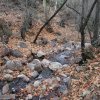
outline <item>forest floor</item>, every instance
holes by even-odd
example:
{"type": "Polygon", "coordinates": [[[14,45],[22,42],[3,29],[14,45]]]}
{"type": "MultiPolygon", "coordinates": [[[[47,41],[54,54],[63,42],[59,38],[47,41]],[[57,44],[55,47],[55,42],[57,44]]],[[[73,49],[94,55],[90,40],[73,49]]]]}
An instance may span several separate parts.
{"type": "Polygon", "coordinates": [[[56,23],[52,22],[52,26],[55,32],[51,33],[47,32],[45,29],[42,31],[37,41],[38,41],[36,45],[32,43],[38,31],[43,23],[41,21],[35,22],[34,20],[34,24],[32,28],[26,34],[26,42],[22,41],[18,33],[18,29],[20,28],[20,20],[22,20],[19,14],[14,15],[14,11],[12,13],[2,16],[4,18],[8,21],[13,21],[12,29],[13,33],[17,33],[10,37],[9,42],[5,47],[1,42],[0,45],[0,55],[3,55],[3,58],[0,58],[0,99],[3,98],[7,98],[8,95],[10,100],[12,99],[19,100],[72,100],[99,100],[100,98],[100,52],[99,50],[92,47],[91,47],[89,41],[86,45],[91,48],[92,51],[94,55],[94,59],[89,59],[86,61],[88,62],[83,65],[76,64],[76,62],[80,60],[80,34],[76,31],[74,27],[66,26],[63,28],[56,23]],[[62,67],[55,70],[52,69],[52,68],[48,70],[46,70],[43,64],[44,69],[42,69],[43,74],[44,73],[46,73],[43,78],[39,78],[39,77],[42,73],[37,71],[40,69],[36,70],[38,73],[38,74],[35,78],[31,78],[34,77],[29,73],[33,73],[35,70],[32,70],[29,65],[35,59],[38,59],[42,65],[42,60],[45,59],[51,60],[50,65],[53,61],[56,54],[57,55],[56,62],[58,61],[62,67]],[[9,61],[17,61],[22,63],[22,67],[21,65],[22,70],[16,69],[11,69],[14,65],[11,64],[12,62],[9,63],[12,65],[7,65],[8,60],[9,61]],[[32,58],[33,54],[38,54],[39,50],[45,53],[45,57],[41,60],[40,58],[32,58]],[[6,56],[7,51],[5,50],[16,50],[18,51],[17,54],[7,54],[6,56]],[[64,57],[60,59],[61,56],[57,56],[61,53],[62,56],[63,51],[64,53],[65,51],[64,57]],[[63,60],[63,58],[67,60],[59,62],[61,59],[63,60]],[[23,55],[20,57],[16,57],[16,55],[18,56],[23,55]],[[7,70],[7,67],[9,67],[10,70],[7,70]],[[14,17],[17,16],[17,19],[12,17],[14,17]],[[50,73],[50,75],[49,76],[46,74],[50,73]],[[43,40],[41,40],[41,37],[43,37],[43,40]],[[21,80],[18,80],[20,76],[21,80]],[[12,95],[14,96],[10,97],[10,94],[12,95]],[[51,69],[54,71],[52,73],[51,69]],[[47,43],[45,44],[44,44],[45,41],[47,43]],[[42,45],[41,42],[43,42],[43,43],[42,45]],[[3,49],[6,47],[6,49],[3,49]],[[25,47],[22,46],[24,45],[25,47]],[[64,63],[67,62],[69,63],[64,63]]]}

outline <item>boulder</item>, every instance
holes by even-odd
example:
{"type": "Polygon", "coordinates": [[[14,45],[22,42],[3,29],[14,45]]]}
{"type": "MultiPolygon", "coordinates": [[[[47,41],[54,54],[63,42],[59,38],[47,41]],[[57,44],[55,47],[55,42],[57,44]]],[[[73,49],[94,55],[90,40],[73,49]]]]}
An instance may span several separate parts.
{"type": "Polygon", "coordinates": [[[21,61],[18,60],[14,61],[10,60],[6,62],[6,68],[12,70],[22,70],[23,68],[21,61]]]}
{"type": "Polygon", "coordinates": [[[36,64],[30,63],[28,63],[27,66],[33,71],[34,71],[36,64]]]}
{"type": "Polygon", "coordinates": [[[27,46],[25,42],[21,41],[20,41],[18,45],[20,48],[27,48],[27,46]]]}
{"type": "Polygon", "coordinates": [[[25,75],[23,74],[21,74],[16,77],[21,78],[25,81],[28,82],[29,82],[30,79],[25,75]]]}
{"type": "Polygon", "coordinates": [[[39,58],[43,58],[45,55],[45,53],[41,51],[38,51],[37,54],[38,59],[39,58]]]}
{"type": "Polygon", "coordinates": [[[31,72],[29,75],[33,78],[35,78],[40,74],[36,71],[31,72]]]}
{"type": "Polygon", "coordinates": [[[31,68],[33,70],[38,71],[36,72],[41,72],[43,69],[41,65],[41,63],[38,59],[34,59],[32,62],[27,64],[27,66],[31,68]]]}
{"type": "Polygon", "coordinates": [[[25,100],[32,100],[33,97],[32,94],[28,94],[25,100]]]}
{"type": "Polygon", "coordinates": [[[35,81],[33,85],[35,86],[33,87],[37,87],[42,83],[40,82],[42,81],[38,80],[36,81],[35,81]]]}
{"type": "Polygon", "coordinates": [[[46,45],[48,42],[49,41],[45,38],[41,38],[43,37],[40,38],[35,42],[39,45],[46,45]]]}
{"type": "Polygon", "coordinates": [[[51,62],[49,66],[50,69],[54,71],[55,71],[63,67],[61,63],[57,62],[51,62]]]}
{"type": "Polygon", "coordinates": [[[21,54],[23,53],[18,50],[16,48],[15,50],[11,50],[11,55],[15,57],[22,57],[23,55],[21,54]]]}
{"type": "Polygon", "coordinates": [[[50,61],[46,59],[43,59],[41,62],[41,63],[44,68],[49,67],[50,63],[50,61]]]}
{"type": "Polygon", "coordinates": [[[0,57],[2,57],[10,55],[10,50],[7,46],[1,45],[0,46],[0,57]]]}
{"type": "Polygon", "coordinates": [[[3,86],[2,90],[2,94],[4,94],[8,93],[9,89],[9,84],[7,84],[3,86]]]}
{"type": "Polygon", "coordinates": [[[5,69],[7,70],[4,70],[4,73],[8,74],[12,74],[13,72],[13,71],[9,69],[5,69]]]}
{"type": "Polygon", "coordinates": [[[13,80],[13,76],[10,74],[6,74],[3,76],[4,80],[8,81],[12,81],[13,80]]]}

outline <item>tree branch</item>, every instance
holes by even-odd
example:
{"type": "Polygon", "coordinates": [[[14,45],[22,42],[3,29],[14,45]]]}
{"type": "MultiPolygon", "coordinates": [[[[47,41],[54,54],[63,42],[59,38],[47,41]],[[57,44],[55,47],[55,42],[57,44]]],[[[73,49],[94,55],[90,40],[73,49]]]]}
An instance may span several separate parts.
{"type": "Polygon", "coordinates": [[[49,18],[45,24],[41,27],[34,40],[33,43],[36,43],[36,41],[41,32],[45,27],[56,15],[62,8],[66,3],[68,0],[65,0],[59,9],[49,18]]]}

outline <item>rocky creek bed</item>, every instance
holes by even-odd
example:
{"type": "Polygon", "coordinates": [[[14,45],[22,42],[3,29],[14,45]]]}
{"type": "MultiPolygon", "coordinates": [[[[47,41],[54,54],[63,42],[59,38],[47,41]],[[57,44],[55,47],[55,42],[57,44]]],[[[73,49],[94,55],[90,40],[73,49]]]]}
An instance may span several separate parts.
{"type": "MultiPolygon", "coordinates": [[[[23,60],[23,58],[20,57],[24,56],[22,54],[19,50],[11,50],[8,48],[3,47],[1,51],[2,55],[1,63],[1,67],[3,66],[4,68],[1,76],[0,85],[0,94],[1,96],[13,94],[13,99],[18,100],[22,99],[21,98],[25,100],[51,100],[52,97],[54,99],[52,100],[57,100],[61,99],[60,95],[66,95],[70,92],[71,84],[72,79],[76,79],[73,76],[67,73],[62,73],[61,69],[62,70],[65,68],[70,68],[70,64],[71,65],[77,62],[81,59],[80,56],[77,56],[76,58],[76,50],[77,52],[80,48],[80,44],[76,44],[76,45],[72,43],[66,44],[65,44],[56,52],[51,53],[53,54],[46,55],[43,51],[38,51],[36,54],[35,52],[35,57],[34,59],[33,55],[29,56],[33,58],[30,61],[29,58],[23,60]],[[9,59],[9,56],[13,56],[16,58],[21,58],[19,61],[18,59],[13,60],[9,59]]],[[[80,70],[83,68],[79,67],[78,70],[80,70]]],[[[25,48],[27,48],[26,45],[25,48]]],[[[10,100],[12,98],[11,96],[10,100]]],[[[66,98],[65,100],[67,100],[66,98]]]]}

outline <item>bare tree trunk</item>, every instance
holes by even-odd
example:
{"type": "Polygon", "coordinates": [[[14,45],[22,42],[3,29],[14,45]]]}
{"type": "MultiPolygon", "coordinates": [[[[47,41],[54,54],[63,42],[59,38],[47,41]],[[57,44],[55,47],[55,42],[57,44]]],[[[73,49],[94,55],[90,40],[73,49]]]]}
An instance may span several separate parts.
{"type": "Polygon", "coordinates": [[[24,20],[21,28],[21,36],[24,41],[25,39],[25,35],[26,37],[25,33],[32,27],[32,14],[30,10],[29,12],[29,8],[28,3],[30,1],[26,0],[25,5],[26,3],[26,10],[25,8],[26,12],[25,10],[24,20]]]}
{"type": "MultiPolygon", "coordinates": [[[[83,18],[80,19],[82,19],[81,22],[80,30],[81,36],[81,48],[82,54],[81,52],[82,60],[85,61],[86,61],[85,52],[85,32],[84,31],[86,27],[90,17],[95,6],[97,2],[97,0],[95,0],[92,6],[91,7],[91,8],[87,16],[85,21],[83,21],[84,16],[83,18]]],[[[82,9],[83,16],[84,15],[83,10],[84,12],[84,6],[82,9]]],[[[84,1],[83,2],[84,4],[84,1]]]]}
{"type": "MultiPolygon", "coordinates": [[[[85,48],[85,34],[84,30],[81,30],[81,53],[82,51],[81,55],[83,60],[86,61],[84,50],[85,48]]],[[[84,17],[86,17],[85,14],[85,0],[82,0],[82,12],[81,16],[82,14],[81,19],[81,26],[83,26],[84,22],[84,17]]]]}
{"type": "Polygon", "coordinates": [[[94,28],[93,40],[93,44],[96,45],[97,45],[97,42],[94,41],[97,41],[99,38],[100,40],[99,36],[100,38],[99,34],[100,36],[99,32],[100,22],[100,0],[97,0],[96,9],[95,17],[94,28]]]}
{"type": "Polygon", "coordinates": [[[55,12],[57,10],[58,0],[55,0],[55,12]]]}
{"type": "MultiPolygon", "coordinates": [[[[50,6],[48,5],[47,7],[48,2],[47,4],[47,0],[43,0],[44,13],[45,17],[45,22],[49,19],[50,13],[50,6]]],[[[50,21],[46,27],[45,27],[48,32],[52,33],[53,31],[52,27],[51,26],[50,21]]],[[[49,0],[49,2],[50,2],[50,1],[49,0]]]]}

